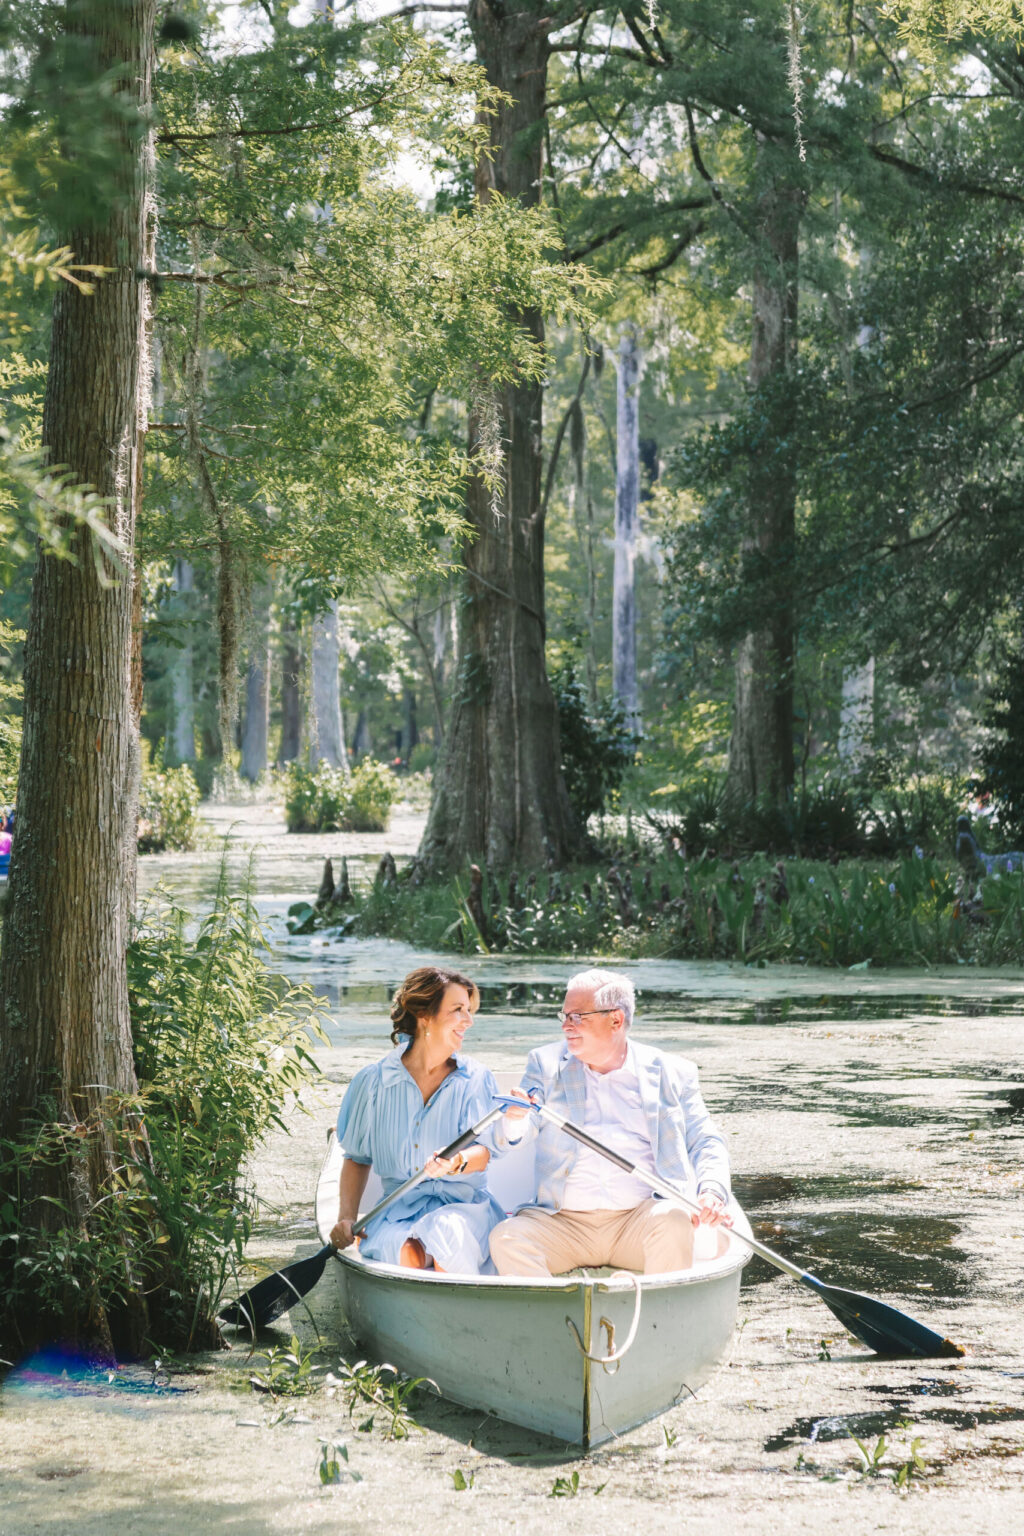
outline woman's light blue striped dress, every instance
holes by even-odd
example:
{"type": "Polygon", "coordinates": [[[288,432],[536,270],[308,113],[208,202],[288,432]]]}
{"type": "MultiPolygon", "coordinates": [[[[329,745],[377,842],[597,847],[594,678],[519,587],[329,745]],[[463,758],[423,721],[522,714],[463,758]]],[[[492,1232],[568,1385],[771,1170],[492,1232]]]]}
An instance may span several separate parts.
{"type": "MultiPolygon", "coordinates": [[[[374,1166],[387,1194],[421,1168],[434,1152],[442,1149],[491,1111],[497,1087],[491,1072],[471,1058],[456,1054],[456,1067],[424,1105],[420,1089],[402,1062],[404,1044],[356,1074],[346,1093],[338,1115],[337,1136],[347,1158],[374,1166]]],[[[489,1262],[488,1234],[506,1215],[487,1191],[485,1172],[425,1180],[370,1223],[361,1242],[361,1255],[378,1261],[398,1265],[401,1246],[416,1237],[440,1269],[460,1273],[479,1273],[489,1262]]]]}

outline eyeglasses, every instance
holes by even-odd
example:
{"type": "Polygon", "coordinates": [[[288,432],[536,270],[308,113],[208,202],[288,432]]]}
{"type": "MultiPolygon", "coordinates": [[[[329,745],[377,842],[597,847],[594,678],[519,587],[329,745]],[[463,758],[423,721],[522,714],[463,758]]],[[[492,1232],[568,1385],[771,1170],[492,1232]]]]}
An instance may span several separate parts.
{"type": "Polygon", "coordinates": [[[580,1027],[583,1018],[597,1015],[613,1013],[621,1010],[615,1008],[608,1008],[599,1010],[578,1011],[567,1013],[559,1011],[557,1017],[561,1026],[571,1024],[575,1027],[580,1027]]]}

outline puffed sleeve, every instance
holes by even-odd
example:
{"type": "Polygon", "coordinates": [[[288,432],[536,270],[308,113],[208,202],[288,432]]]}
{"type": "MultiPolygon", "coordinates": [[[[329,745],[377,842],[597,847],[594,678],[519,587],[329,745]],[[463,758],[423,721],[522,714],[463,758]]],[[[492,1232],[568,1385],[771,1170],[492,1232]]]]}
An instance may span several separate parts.
{"type": "Polygon", "coordinates": [[[336,1130],[338,1142],[344,1149],[345,1157],[364,1164],[372,1164],[374,1109],[379,1070],[375,1063],[363,1068],[355,1075],[344,1096],[338,1114],[336,1130]]]}

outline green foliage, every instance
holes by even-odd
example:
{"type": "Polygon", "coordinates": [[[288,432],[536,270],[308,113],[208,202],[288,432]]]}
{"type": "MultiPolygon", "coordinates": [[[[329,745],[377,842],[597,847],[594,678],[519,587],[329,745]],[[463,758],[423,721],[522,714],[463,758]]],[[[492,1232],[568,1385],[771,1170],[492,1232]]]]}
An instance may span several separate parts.
{"type": "Polygon", "coordinates": [[[460,1468],[456,1468],[452,1474],[453,1487],[455,1491],[467,1491],[473,1488],[475,1480],[475,1471],[471,1471],[468,1475],[460,1468]]]}
{"type": "Polygon", "coordinates": [[[989,695],[983,723],[988,728],[980,754],[981,771],[975,787],[978,793],[991,796],[995,803],[1001,833],[1017,847],[1024,838],[1024,648],[1018,645],[1004,660],[989,695]]]}
{"type": "Polygon", "coordinates": [[[296,1336],[292,1335],[288,1346],[272,1346],[255,1358],[265,1360],[265,1365],[250,1375],[250,1382],[254,1390],[267,1394],[273,1398],[308,1396],[322,1384],[316,1374],[327,1367],[313,1364],[313,1350],[303,1350],[296,1336]]]}
{"type": "MultiPolygon", "coordinates": [[[[555,1498],[575,1498],[586,1489],[581,1482],[579,1470],[574,1470],[568,1477],[556,1476],[548,1497],[555,1498]]],[[[602,1483],[594,1487],[592,1491],[594,1495],[599,1495],[608,1484],[602,1483]]]]}
{"type": "Polygon", "coordinates": [[[412,772],[421,773],[433,769],[436,763],[437,753],[436,747],[425,741],[418,741],[410,753],[408,766],[412,772]]]}
{"type": "Polygon", "coordinates": [[[971,963],[1004,964],[1024,961],[1024,874],[991,875],[975,890],[965,884],[964,873],[937,859],[914,855],[886,864],[850,859],[839,865],[793,859],[775,863],[760,855],[742,863],[705,855],[688,860],[679,853],[644,856],[638,851],[618,864],[529,877],[507,890],[485,879],[483,930],[468,910],[461,881],[414,884],[415,876],[403,871],[397,883],[374,885],[355,912],[355,932],[398,937],[426,948],[558,954],[736,960],[750,964],[777,962],[852,967],[971,963]]]}
{"type": "Polygon", "coordinates": [[[921,848],[946,850],[952,846],[955,824],[968,798],[968,781],[955,775],[906,774],[880,753],[869,771],[857,777],[825,774],[817,783],[794,790],[781,804],[768,800],[736,805],[727,798],[725,776],[700,777],[662,797],[668,810],[649,813],[648,820],[666,838],[690,854],[767,851],[811,858],[857,855],[884,858],[921,848]]]}
{"type": "MultiPolygon", "coordinates": [[[[928,1466],[921,1449],[923,1442],[921,1436],[914,1436],[906,1447],[895,1447],[888,1441],[884,1433],[879,1435],[873,1447],[855,1435],[850,1435],[860,1457],[860,1474],[862,1478],[889,1477],[898,1490],[905,1492],[928,1473],[928,1466]],[[892,1464],[886,1464],[884,1458],[890,1451],[895,1454],[892,1464]]],[[[896,1428],[908,1432],[913,1426],[910,1420],[898,1422],[896,1428]]]]}
{"type": "Polygon", "coordinates": [[[29,213],[24,192],[8,165],[0,167],[0,581],[7,581],[19,564],[34,558],[37,539],[45,551],[63,558],[108,558],[116,569],[122,545],[106,524],[106,502],[60,466],[49,465],[38,443],[41,406],[39,392],[45,370],[42,359],[33,359],[26,344],[31,316],[39,306],[38,289],[66,282],[88,295],[103,276],[103,269],[74,263],[69,248],[51,249],[44,244],[38,223],[29,213]],[[78,533],[91,535],[87,542],[75,540],[78,533]]]}
{"type": "Polygon", "coordinates": [[[336,1485],[341,1483],[347,1478],[353,1482],[362,1482],[362,1475],[348,1466],[349,1456],[347,1444],[321,1439],[317,1465],[318,1476],[322,1485],[336,1485]]]}
{"type": "Polygon", "coordinates": [[[228,897],[224,884],[194,939],[186,936],[191,915],[177,910],[146,923],[128,950],[131,1015],[139,1090],[137,1102],[107,1105],[108,1123],[67,1125],[44,1109],[32,1134],[0,1143],[0,1257],[7,1280],[0,1305],[0,1334],[10,1344],[27,1324],[50,1338],[74,1333],[99,1304],[115,1314],[127,1307],[139,1281],[146,1296],[150,1343],[184,1349],[209,1346],[217,1336],[213,1319],[226,1284],[236,1277],[253,1216],[254,1198],[244,1181],[250,1153],[272,1124],[282,1128],[285,1104],[317,1071],[309,1051],[310,1033],[318,1031],[315,1000],[309,988],[284,983],[266,967],[264,941],[251,905],[228,897]],[[100,1139],[114,1147],[103,1196],[85,1220],[58,1192],[57,1171],[95,1158],[100,1139]],[[38,1201],[51,1205],[50,1222],[38,1221],[38,1201]]]}
{"type": "Polygon", "coordinates": [[[342,1396],[352,1417],[357,1410],[371,1409],[370,1415],[357,1426],[361,1432],[370,1432],[378,1415],[384,1419],[386,1440],[408,1439],[413,1431],[422,1428],[411,1415],[411,1400],[427,1387],[437,1391],[436,1385],[429,1377],[411,1378],[402,1375],[390,1364],[371,1365],[363,1359],[352,1364],[342,1359],[335,1374],[327,1377],[328,1388],[342,1396]]]}
{"type": "Polygon", "coordinates": [[[440,568],[449,562],[438,541],[462,528],[461,483],[468,464],[461,441],[417,423],[423,394],[438,391],[462,396],[544,371],[543,351],[512,315],[518,305],[576,311],[583,272],[570,273],[554,255],[558,236],[548,214],[495,199],[469,216],[428,212],[394,174],[394,144],[401,143],[429,162],[436,153],[474,151],[484,129],[468,108],[479,93],[483,105],[494,95],[478,72],[411,27],[349,25],[339,13],[334,24],[259,26],[253,47],[168,51],[158,83],[163,116],[161,233],[169,271],[158,315],[167,366],[156,484],[144,538],[155,551],[217,537],[260,565],[286,564],[327,584],[366,585],[382,570],[440,568]],[[210,279],[205,286],[182,280],[196,266],[210,279]],[[202,499],[193,492],[205,474],[210,483],[202,499]]]}
{"type": "Polygon", "coordinates": [[[185,851],[195,847],[200,831],[200,820],[197,813],[201,797],[199,787],[190,768],[186,764],[176,768],[166,768],[159,755],[154,763],[144,762],[140,792],[138,846],[140,852],[154,852],[166,850],[185,851]]]}
{"type": "Polygon", "coordinates": [[[573,808],[583,826],[592,815],[603,813],[615,797],[626,771],[635,758],[638,739],[629,726],[622,708],[612,701],[602,701],[593,712],[588,710],[583,688],[571,664],[552,673],[551,683],[558,711],[562,764],[566,785],[573,808]]]}
{"type": "Polygon", "coordinates": [[[382,831],[387,829],[392,806],[401,796],[400,786],[391,771],[383,764],[366,759],[348,775],[323,762],[311,769],[298,764],[290,765],[286,781],[285,808],[288,829],[292,832],[343,831],[382,831]]]}
{"type": "Polygon", "coordinates": [[[20,698],[20,686],[9,680],[4,667],[5,654],[22,636],[9,625],[0,619],[0,807],[15,803],[21,744],[21,720],[13,711],[20,698]]]}

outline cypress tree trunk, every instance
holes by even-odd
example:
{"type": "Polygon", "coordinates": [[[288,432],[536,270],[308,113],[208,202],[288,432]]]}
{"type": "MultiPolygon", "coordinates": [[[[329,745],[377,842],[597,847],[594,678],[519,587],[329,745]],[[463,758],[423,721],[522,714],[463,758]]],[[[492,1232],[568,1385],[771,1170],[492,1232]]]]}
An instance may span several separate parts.
{"type": "Polygon", "coordinates": [[[282,624],[281,737],[279,758],[282,763],[294,761],[299,757],[301,741],[301,682],[302,660],[299,635],[293,617],[287,616],[282,624]]]}
{"type": "MultiPolygon", "coordinates": [[[[50,1166],[22,1196],[28,1219],[41,1229],[64,1224],[87,1229],[126,1116],[120,1101],[135,1091],[125,958],[134,885],[138,747],[131,693],[132,571],[140,444],[140,404],[149,384],[146,350],[147,287],[136,275],[146,267],[152,232],[150,109],[155,0],[80,0],[66,12],[66,26],[89,57],[92,79],[117,82],[106,127],[114,148],[112,180],[94,224],[60,232],[77,260],[111,268],[90,297],[65,284],[56,297],[42,434],[51,459],[110,499],[109,524],[124,544],[124,566],[103,582],[87,535],[74,536],[75,562],[41,558],[34,580],[26,646],[23,739],[16,838],[0,975],[0,1134],[17,1137],[41,1112],[62,1122],[81,1155],[50,1166]]],[[[97,1300],[68,1327],[110,1354],[116,1339],[131,1348],[142,1327],[145,1301],[128,1273],[128,1317],[109,1319],[97,1300]]]]}
{"type": "Polygon", "coordinates": [[[844,672],[842,681],[838,749],[841,762],[850,767],[859,766],[871,753],[874,729],[875,659],[871,657],[863,666],[844,672]]]}
{"type": "Polygon", "coordinates": [[[735,667],[734,722],[730,744],[726,796],[736,806],[761,798],[779,802],[792,787],[794,775],[793,730],[794,633],[792,567],[795,532],[796,469],[792,447],[796,410],[791,381],[796,361],[798,293],[798,238],[803,196],[794,186],[771,179],[760,201],[760,247],[755,252],[750,382],[760,392],[764,429],[751,453],[748,483],[748,530],[743,550],[746,561],[756,565],[765,584],[764,622],[740,640],[735,667]]]}
{"type": "Polygon", "coordinates": [[[642,360],[635,326],[628,326],[621,336],[617,379],[616,488],[613,586],[613,693],[633,732],[639,732],[636,638],[636,597],[635,570],[639,524],[639,391],[642,360]]]}
{"type": "MultiPolygon", "coordinates": [[[[493,401],[497,419],[489,421],[487,404],[470,413],[470,443],[479,452],[482,439],[497,437],[502,447],[503,483],[496,507],[489,486],[474,478],[467,492],[467,519],[473,531],[463,554],[466,568],[460,606],[457,675],[449,725],[420,855],[428,866],[441,870],[475,856],[495,868],[561,863],[570,855],[578,836],[561,769],[557,711],[546,673],[543,564],[544,522],[541,502],[542,386],[539,382],[499,389],[493,401]]],[[[490,155],[481,155],[476,172],[477,199],[485,204],[495,192],[528,206],[539,202],[551,8],[537,0],[469,0],[468,17],[478,60],[490,81],[510,96],[488,120],[490,155]]],[[[536,341],[544,341],[543,317],[534,310],[516,314],[536,341]]]]}
{"type": "Polygon", "coordinates": [[[246,698],[241,750],[241,776],[255,783],[266,771],[268,759],[269,714],[270,615],[271,589],[269,583],[263,582],[257,588],[253,605],[248,664],[246,674],[246,698]]]}
{"type": "Polygon", "coordinates": [[[171,663],[173,695],[173,725],[169,735],[168,759],[174,765],[196,762],[195,735],[192,637],[194,589],[192,564],[185,559],[177,558],[174,565],[174,613],[184,632],[180,649],[175,651],[171,663]]]}
{"type": "Polygon", "coordinates": [[[340,642],[338,624],[338,601],[333,599],[326,611],[314,618],[311,651],[311,727],[310,760],[313,765],[323,761],[347,774],[349,767],[343,733],[340,703],[340,642]]]}

